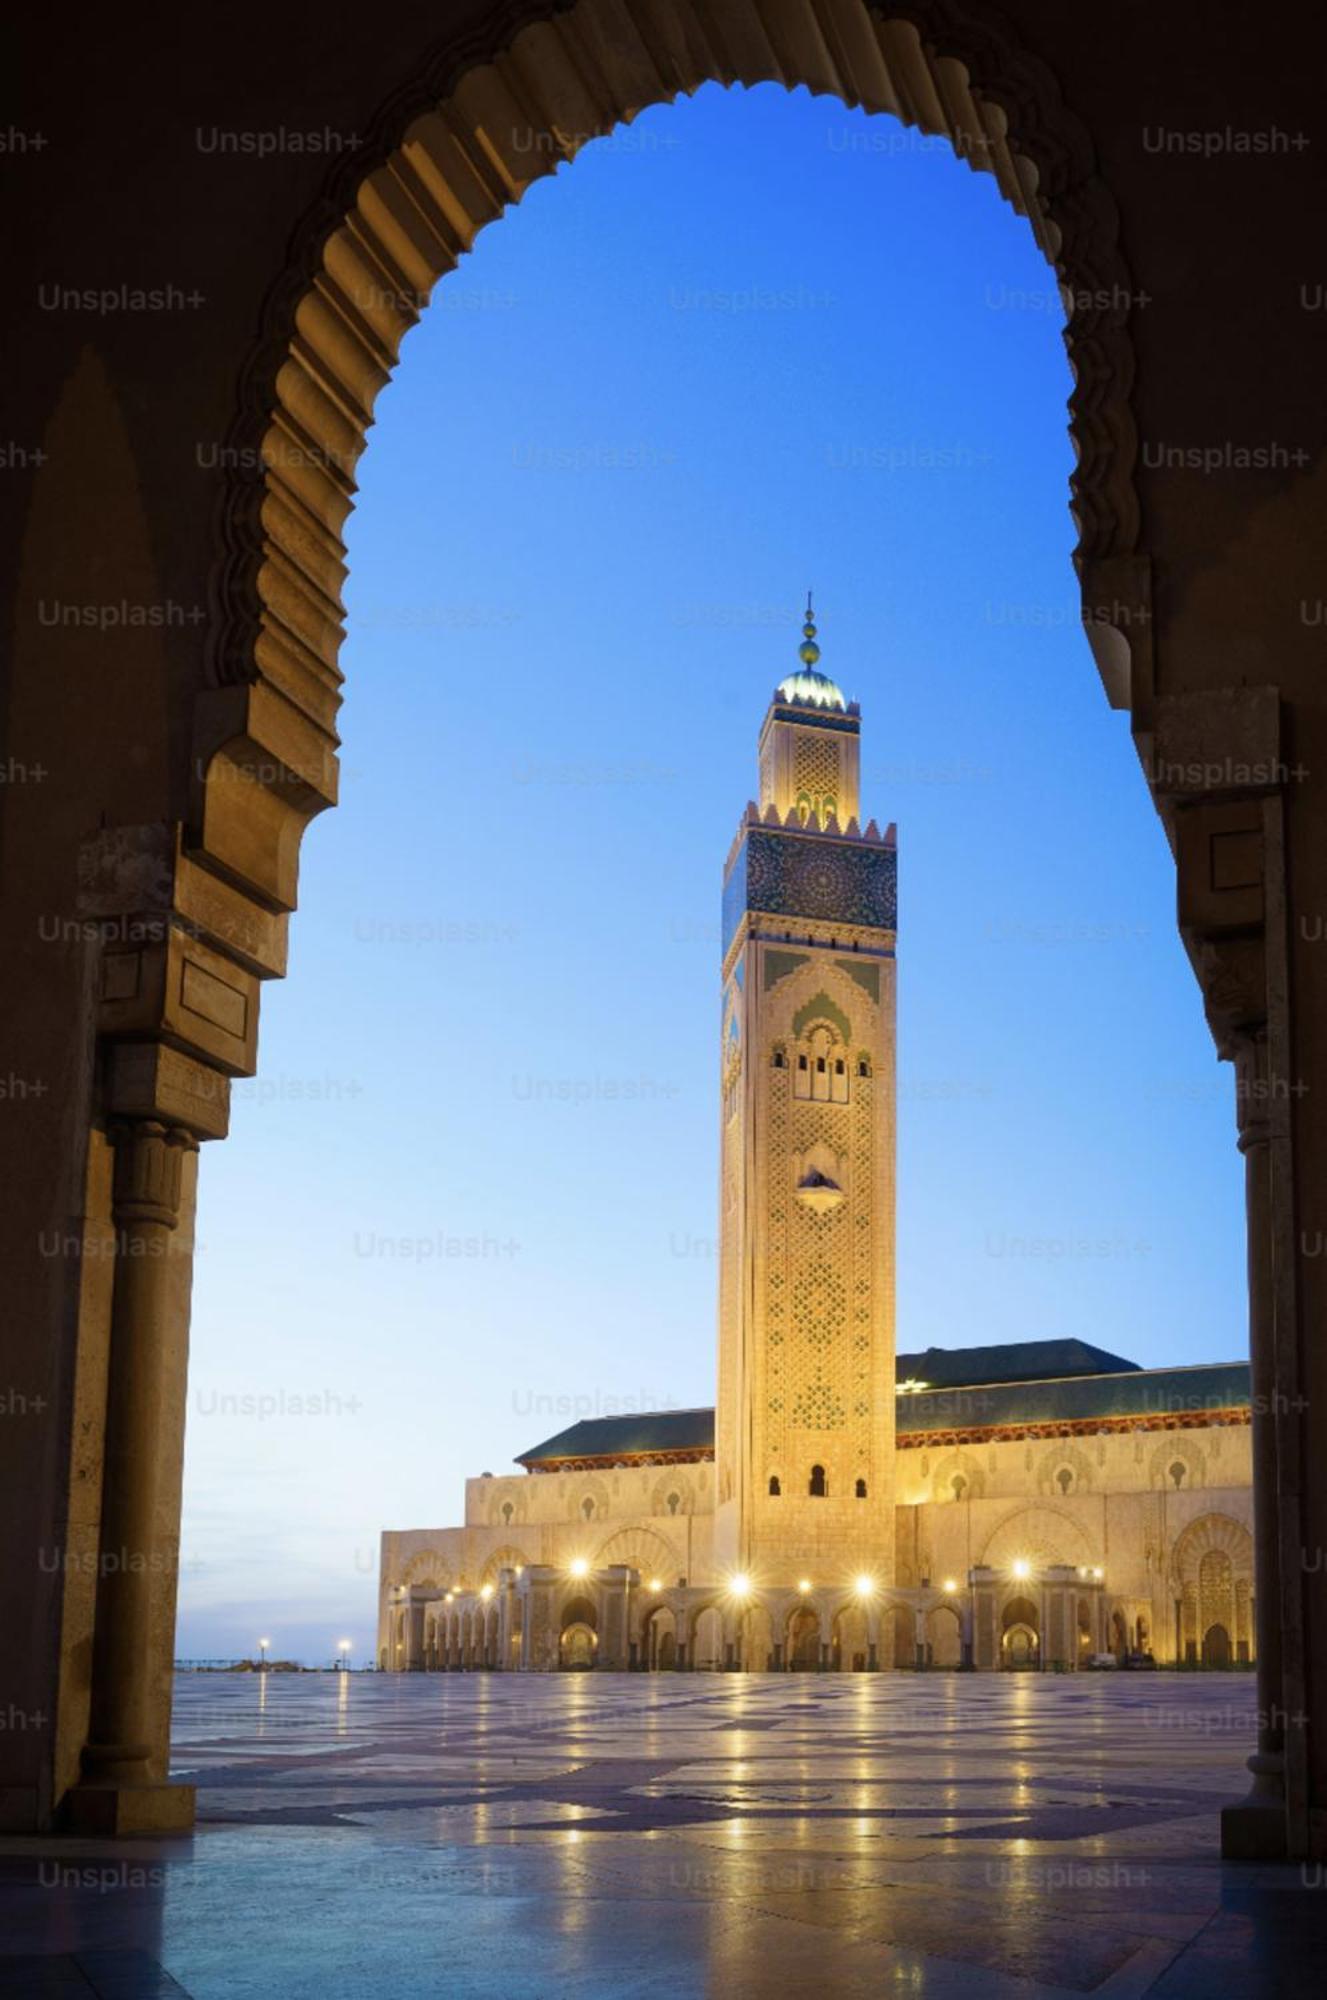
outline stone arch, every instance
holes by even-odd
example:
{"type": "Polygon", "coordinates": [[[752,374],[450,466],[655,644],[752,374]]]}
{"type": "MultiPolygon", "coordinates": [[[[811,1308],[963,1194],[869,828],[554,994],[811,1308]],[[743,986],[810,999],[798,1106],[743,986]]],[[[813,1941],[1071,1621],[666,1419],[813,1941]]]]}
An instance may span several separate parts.
{"type": "Polygon", "coordinates": [[[911,0],[905,13],[875,12],[859,0],[709,0],[679,34],[667,0],[580,0],[553,16],[417,63],[414,80],[383,106],[362,146],[330,168],[323,196],[298,233],[290,261],[270,290],[258,339],[242,372],[220,503],[216,612],[208,663],[212,692],[201,699],[191,820],[207,853],[279,911],[294,908],[300,836],[309,819],[333,802],[345,552],[342,537],[376,400],[431,292],[488,224],[588,140],[707,83],[800,86],[948,139],[971,168],[990,171],[1062,280],[1073,381],[1068,417],[1076,455],[1070,490],[1089,633],[1114,700],[1128,701],[1131,641],[1146,627],[1146,563],[1120,564],[1139,544],[1129,272],[1118,243],[1118,211],[1096,169],[1093,145],[1046,67],[985,13],[970,15],[947,0],[911,0]]]}
{"type": "Polygon", "coordinates": [[[611,1497],[607,1482],[599,1477],[585,1475],[570,1482],[567,1498],[567,1511],[569,1519],[576,1523],[589,1524],[606,1519],[610,1513],[611,1497]]]}
{"type": "Polygon", "coordinates": [[[715,1600],[710,1600],[692,1610],[689,1621],[690,1645],[689,1661],[696,1669],[712,1669],[724,1665],[728,1621],[720,1604],[715,1600]]]}
{"type": "Polygon", "coordinates": [[[749,1672],[765,1672],[772,1664],[777,1626],[775,1618],[768,1604],[758,1596],[739,1606],[733,1621],[735,1661],[741,1670],[749,1672]]]}
{"type": "Polygon", "coordinates": [[[1055,1497],[1062,1497],[1092,1491],[1095,1471],[1086,1452],[1069,1440],[1059,1440],[1044,1453],[1038,1462],[1036,1472],[1036,1485],[1039,1493],[1055,1497]]]}
{"type": "Polygon", "coordinates": [[[874,1620],[865,1604],[860,1599],[849,1598],[836,1608],[831,1621],[831,1665],[839,1672],[865,1671],[870,1664],[875,1630],[874,1620]]]}
{"type": "Polygon", "coordinates": [[[695,1493],[686,1468],[676,1467],[665,1471],[655,1482],[651,1492],[649,1513],[656,1516],[680,1516],[692,1514],[695,1506],[695,1493]],[[674,1507],[670,1503],[675,1494],[679,1503],[674,1507]]]}
{"type": "Polygon", "coordinates": [[[1037,1569],[1066,1563],[1075,1567],[1095,1564],[1099,1559],[1084,1527],[1069,1514],[1055,1507],[1019,1505],[1004,1517],[991,1532],[979,1558],[980,1564],[997,1569],[1007,1569],[1016,1559],[1025,1558],[1037,1569]]]}
{"type": "Polygon", "coordinates": [[[793,1671],[819,1669],[822,1621],[820,1608],[799,1597],[787,1607],[782,1622],[782,1639],[785,1663],[793,1671]]]}
{"type": "Polygon", "coordinates": [[[665,1536],[650,1528],[632,1526],[615,1531],[604,1540],[593,1557],[592,1566],[595,1571],[614,1565],[624,1565],[637,1571],[644,1584],[657,1577],[665,1586],[674,1586],[685,1570],[685,1564],[673,1543],[665,1536]]]}
{"type": "Polygon", "coordinates": [[[491,1526],[506,1527],[525,1524],[528,1514],[528,1501],[523,1482],[513,1490],[510,1486],[506,1491],[501,1488],[490,1497],[488,1508],[488,1519],[491,1526]]]}
{"type": "Polygon", "coordinates": [[[1211,1551],[1222,1551],[1230,1558],[1234,1576],[1251,1576],[1253,1567],[1253,1541],[1249,1528],[1232,1516],[1209,1512],[1193,1520],[1178,1536],[1173,1546],[1171,1557],[1172,1578],[1180,1586],[1197,1583],[1202,1560],[1211,1551]]]}
{"type": "Polygon", "coordinates": [[[1006,1595],[1000,1614],[1000,1666],[1007,1668],[1024,1668],[1040,1665],[1041,1644],[1040,1613],[1035,1598],[1023,1591],[1006,1595]]]}
{"type": "Polygon", "coordinates": [[[938,1667],[952,1668],[961,1665],[963,1656],[962,1645],[962,1620],[957,1607],[951,1603],[943,1602],[932,1607],[926,1614],[926,1637],[928,1664],[938,1667]]]}
{"type": "Polygon", "coordinates": [[[931,1480],[932,1494],[937,1502],[960,1499],[980,1499],[985,1493],[986,1475],[976,1455],[968,1451],[958,1449],[945,1454],[937,1463],[931,1480]]]}
{"type": "Polygon", "coordinates": [[[1212,1512],[1193,1519],[1177,1538],[1171,1552],[1171,1589],[1179,1606],[1181,1659],[1212,1665],[1227,1665],[1232,1657],[1248,1662],[1254,1655],[1252,1608],[1254,1592],[1252,1536],[1248,1527],[1231,1516],[1212,1512]]]}
{"type": "Polygon", "coordinates": [[[1186,1491],[1206,1485],[1206,1452],[1190,1433],[1168,1438],[1154,1448],[1149,1458],[1148,1479],[1149,1486],[1172,1491],[1186,1491]],[[1180,1467],[1180,1477],[1175,1474],[1175,1467],[1180,1467]]]}
{"type": "Polygon", "coordinates": [[[639,1646],[642,1664],[649,1670],[670,1671],[678,1665],[678,1643],[679,1621],[676,1605],[660,1598],[650,1603],[641,1621],[639,1646]]]}
{"type": "Polygon", "coordinates": [[[492,1552],[484,1561],[479,1578],[480,1589],[487,1584],[497,1585],[502,1569],[523,1569],[529,1565],[531,1559],[518,1546],[507,1544],[492,1552]]]}
{"type": "Polygon", "coordinates": [[[452,1566],[438,1551],[427,1549],[417,1552],[408,1559],[401,1573],[401,1583],[407,1587],[434,1586],[442,1591],[453,1587],[454,1574],[452,1566]]]}

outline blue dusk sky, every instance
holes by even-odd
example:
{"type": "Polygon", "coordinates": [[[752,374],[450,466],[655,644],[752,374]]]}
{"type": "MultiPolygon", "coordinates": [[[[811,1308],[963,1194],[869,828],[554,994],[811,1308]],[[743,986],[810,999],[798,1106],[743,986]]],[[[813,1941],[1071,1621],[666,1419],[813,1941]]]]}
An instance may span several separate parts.
{"type": "Polygon", "coordinates": [[[188,1423],[180,1655],[239,1656],[270,1635],[275,1654],[326,1661],[341,1636],[371,1657],[379,1530],[459,1523],[464,1483],[586,1414],[712,1402],[715,1367],[719,898],[722,863],[755,779],[756,736],[774,684],[795,665],[804,592],[814,585],[824,666],[862,706],[864,813],[899,823],[899,1347],[1075,1336],[1155,1366],[1244,1354],[1242,1192],[1229,1071],[1218,1065],[1174,922],[1174,870],[1121,713],[1109,710],[1076,610],[1062,313],[1027,224],[942,143],[773,85],[658,107],[537,184],[439,288],[379,405],[350,527],[343,803],[308,832],[287,979],[265,991],[258,1078],[237,1086],[231,1139],[203,1152],[188,1423]]]}

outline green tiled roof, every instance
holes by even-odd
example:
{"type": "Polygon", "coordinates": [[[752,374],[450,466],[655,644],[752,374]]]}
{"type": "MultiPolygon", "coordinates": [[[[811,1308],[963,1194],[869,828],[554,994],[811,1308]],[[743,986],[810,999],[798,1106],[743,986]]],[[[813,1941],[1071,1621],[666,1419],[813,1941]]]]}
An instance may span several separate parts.
{"type": "Polygon", "coordinates": [[[1119,1373],[1043,1380],[977,1384],[909,1393],[896,1398],[896,1422],[899,1433],[940,1432],[961,1429],[1172,1415],[1248,1406],[1250,1395],[1249,1364],[1241,1362],[1155,1370],[1130,1369],[1119,1373]]]}
{"type": "Polygon", "coordinates": [[[896,1355],[896,1376],[899,1381],[914,1380],[938,1389],[976,1383],[1018,1382],[1056,1378],[1123,1373],[1138,1370],[1138,1364],[1073,1338],[1009,1343],[954,1350],[932,1347],[920,1352],[896,1355]]]}
{"type": "Polygon", "coordinates": [[[641,1454],[683,1450],[712,1451],[714,1439],[714,1410],[704,1409],[647,1411],[634,1414],[582,1420],[521,1455],[515,1462],[522,1465],[551,1460],[590,1457],[616,1459],[641,1454]]]}
{"type": "MultiPolygon", "coordinates": [[[[1140,1417],[1144,1418],[1248,1407],[1251,1380],[1247,1362],[1148,1370],[1076,1341],[1054,1341],[898,1356],[898,1379],[929,1380],[934,1386],[896,1398],[897,1431],[908,1434],[1140,1417]],[[1023,1373],[1030,1352],[1070,1360],[1070,1373],[1029,1377],[1023,1373]],[[1086,1355],[1109,1365],[1094,1373],[1072,1368],[1086,1355]]],[[[711,1456],[714,1449],[714,1410],[704,1409],[656,1411],[580,1421],[520,1456],[516,1462],[527,1467],[569,1459],[611,1462],[636,1456],[682,1451],[711,1456]]]]}

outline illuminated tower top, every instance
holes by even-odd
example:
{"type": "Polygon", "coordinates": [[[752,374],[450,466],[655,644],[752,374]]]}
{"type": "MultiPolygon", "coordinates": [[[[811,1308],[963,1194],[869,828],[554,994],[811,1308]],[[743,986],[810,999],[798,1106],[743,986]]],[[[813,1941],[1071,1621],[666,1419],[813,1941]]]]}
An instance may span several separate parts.
{"type": "Polygon", "coordinates": [[[772,805],[783,824],[793,811],[799,824],[827,828],[831,821],[844,828],[859,812],[860,710],[856,703],[849,704],[835,681],[819,669],[820,654],[809,592],[798,668],[777,687],[762,729],[760,740],[760,807],[763,814],[772,805]]]}

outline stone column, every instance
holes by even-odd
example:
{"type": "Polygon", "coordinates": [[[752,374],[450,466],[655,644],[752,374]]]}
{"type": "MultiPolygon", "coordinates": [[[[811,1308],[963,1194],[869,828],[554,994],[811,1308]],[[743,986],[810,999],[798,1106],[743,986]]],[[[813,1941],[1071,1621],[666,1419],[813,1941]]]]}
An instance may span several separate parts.
{"type": "Polygon", "coordinates": [[[1272,1218],[1271,1093],[1277,1080],[1270,1076],[1265,1035],[1242,1036],[1236,1055],[1238,1144],[1245,1161],[1248,1260],[1252,1451],[1256,1593],[1253,1603],[1258,1721],[1257,1747],[1247,1763],[1254,1780],[1245,1799],[1222,1813],[1222,1851],[1226,1858],[1262,1858],[1285,1853],[1285,1722],[1281,1639],[1281,1569],[1277,1421],[1278,1376],[1275,1337],[1272,1218]]]}
{"type": "Polygon", "coordinates": [[[169,1258],[180,1211],[183,1158],[198,1145],[191,1132],[146,1117],[116,1122],[109,1133],[115,1152],[112,1215],[116,1236],[90,1727],[82,1758],[83,1778],[68,1795],[71,1825],[82,1834],[119,1834],[184,1830],[194,1823],[194,1788],[154,1778],[151,1768],[151,1656],[154,1589],[159,1588],[158,1510],[167,1381],[174,1324],[169,1258]]]}

